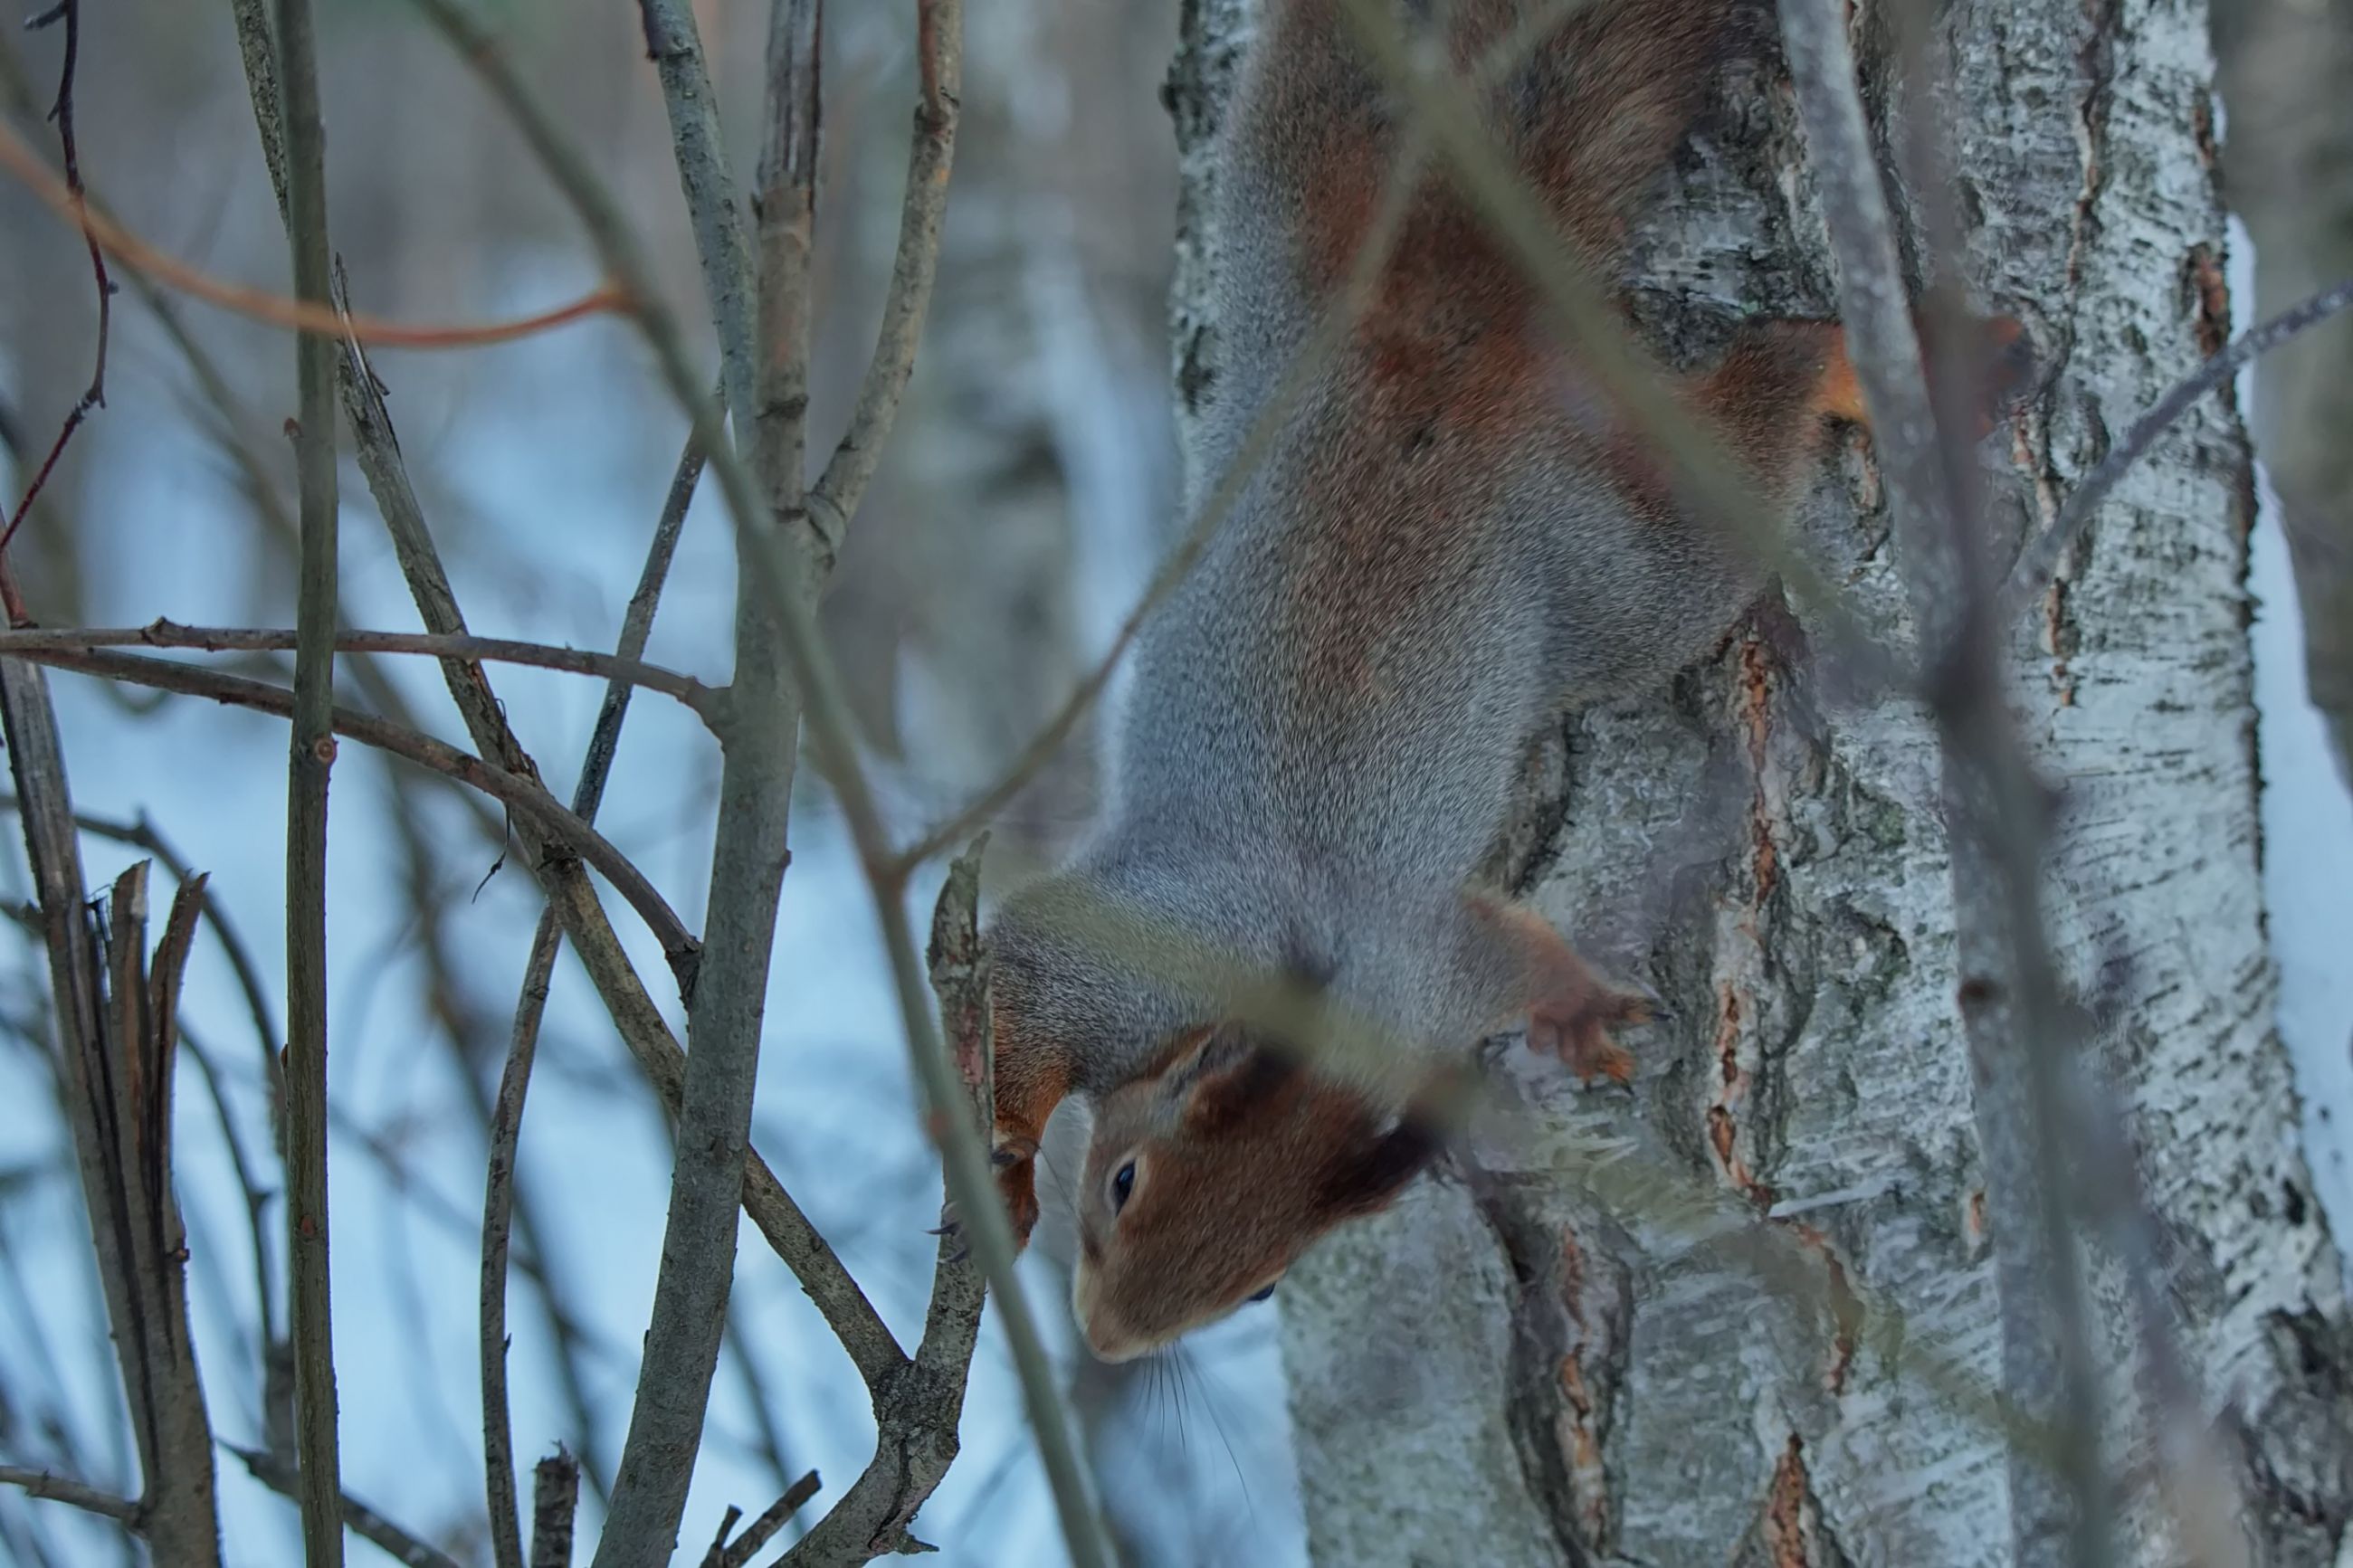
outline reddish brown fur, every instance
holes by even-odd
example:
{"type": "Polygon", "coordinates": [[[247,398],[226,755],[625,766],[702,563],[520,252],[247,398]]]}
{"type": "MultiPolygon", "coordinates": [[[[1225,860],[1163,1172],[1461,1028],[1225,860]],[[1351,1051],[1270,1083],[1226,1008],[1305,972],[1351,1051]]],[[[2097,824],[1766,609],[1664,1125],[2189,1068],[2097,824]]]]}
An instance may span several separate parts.
{"type": "MultiPolygon", "coordinates": [[[[1381,700],[1377,652],[1417,602],[1452,583],[1477,541],[1464,523],[1493,502],[1494,479],[1512,447],[1549,429],[1565,448],[1588,447],[1598,468],[1621,470],[1640,509],[1668,512],[1654,468],[1605,416],[1580,429],[1570,405],[1598,402],[1539,319],[1540,289],[1438,166],[1422,177],[1334,383],[1352,439],[1326,446],[1307,479],[1328,522],[1296,542],[1285,571],[1298,584],[1288,643],[1304,658],[1300,688],[1381,700]]],[[[1657,176],[1727,60],[1751,51],[1770,26],[1767,7],[1676,0],[1591,0],[1498,70],[1490,59],[1525,10],[1509,0],[1456,0],[1435,10],[1451,24],[1450,53],[1461,78],[1485,82],[1485,118],[1497,144],[1544,201],[1568,247],[1607,281],[1632,205],[1657,176]]],[[[1398,113],[1362,51],[1342,0],[1286,0],[1268,22],[1264,75],[1246,104],[1238,142],[1268,160],[1276,199],[1285,209],[1303,293],[1335,300],[1373,232],[1399,147],[1398,113]]],[[[1801,468],[1811,446],[1786,440],[1794,386],[1772,388],[1785,439],[1777,446],[1735,441],[1768,466],[1777,490],[1801,468]]],[[[1694,411],[1715,417],[1727,411],[1702,384],[1694,411]]]]}
{"type": "Polygon", "coordinates": [[[998,1183],[1018,1244],[1026,1244],[1040,1212],[1036,1192],[1036,1160],[1050,1117],[1071,1089],[1070,1063],[1065,1044],[1039,1037],[1000,996],[991,1009],[996,1043],[994,1157],[998,1168],[998,1183]]]}
{"type": "Polygon", "coordinates": [[[1384,1131],[1361,1096],[1231,1030],[1194,1032],[1157,1074],[1112,1092],[1098,1106],[1080,1209],[1081,1258],[1074,1300],[1096,1353],[1118,1360],[1224,1312],[1281,1276],[1310,1241],[1338,1222],[1382,1208],[1435,1154],[1435,1142],[1414,1123],[1384,1131]],[[1105,1268],[1106,1235],[1084,1194],[1100,1191],[1123,1163],[1139,1162],[1132,1197],[1107,1218],[1118,1227],[1123,1256],[1154,1260],[1152,1269],[1105,1268]]]}

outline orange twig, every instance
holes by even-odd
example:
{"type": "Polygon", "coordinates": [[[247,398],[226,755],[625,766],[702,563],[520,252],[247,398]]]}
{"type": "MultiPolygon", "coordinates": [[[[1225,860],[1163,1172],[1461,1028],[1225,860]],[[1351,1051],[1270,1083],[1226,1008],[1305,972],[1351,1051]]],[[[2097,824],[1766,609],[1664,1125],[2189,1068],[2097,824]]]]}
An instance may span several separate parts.
{"type": "Polygon", "coordinates": [[[292,330],[338,337],[348,334],[367,344],[416,349],[448,349],[483,346],[519,339],[602,312],[628,313],[633,309],[628,294],[610,280],[572,303],[525,318],[476,325],[411,325],[358,313],[342,316],[332,308],[217,279],[149,245],[98,209],[81,203],[11,127],[0,121],[0,163],[47,205],[123,265],[178,290],[248,318],[292,330]]]}

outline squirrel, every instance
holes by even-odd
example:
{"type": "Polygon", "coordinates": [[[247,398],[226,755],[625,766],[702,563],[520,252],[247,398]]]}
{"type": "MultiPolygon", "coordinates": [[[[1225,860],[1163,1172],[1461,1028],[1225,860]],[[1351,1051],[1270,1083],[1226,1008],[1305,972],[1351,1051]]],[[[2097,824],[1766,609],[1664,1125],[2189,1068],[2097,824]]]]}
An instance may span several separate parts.
{"type": "MultiPolygon", "coordinates": [[[[1301,985],[1429,1052],[1461,1051],[1516,1025],[1584,1079],[1630,1079],[1634,1063],[1613,1033],[1650,1019],[1651,997],[1597,973],[1544,917],[1475,881],[1504,824],[1530,743],[1566,710],[1652,687],[1715,646],[1763,587],[1763,574],[1715,523],[1687,514],[1667,468],[1583,375],[1521,267],[1439,173],[1416,186],[1361,312],[1308,383],[1222,527],[1143,634],[1119,731],[1107,820],[1065,868],[1015,891],[994,915],[995,1151],[1000,1193],[1024,1242],[1038,1218],[1036,1159],[1047,1118],[1067,1096],[1090,1105],[1092,1132],[1076,1186],[1075,1316],[1096,1356],[1125,1361],[1266,1294],[1313,1240],[1392,1201],[1441,1151],[1437,1132],[1359,1081],[1302,1061],[1297,1045],[1240,1017],[1237,997],[1268,979],[1301,985]],[[1171,973],[1154,952],[1213,952],[1219,973],[1171,973]]],[[[1360,48],[1343,0],[1270,0],[1226,127],[1215,208],[1223,247],[1215,302],[1224,361],[1198,434],[1203,473],[1220,473],[1345,281],[1382,206],[1404,119],[1360,48]]],[[[1546,31],[1556,0],[1412,0],[1466,79],[1502,41],[1535,32],[1523,57],[1479,85],[1479,110],[1596,279],[1622,264],[1629,218],[1705,105],[1722,67],[1767,47],[1774,30],[1767,0],[1588,0],[1546,31]]],[[[1674,382],[1680,405],[1733,456],[1767,521],[1781,522],[1812,486],[1832,426],[1864,421],[1860,391],[1836,322],[1778,320],[1746,325],[1718,364],[1674,382]]]]}

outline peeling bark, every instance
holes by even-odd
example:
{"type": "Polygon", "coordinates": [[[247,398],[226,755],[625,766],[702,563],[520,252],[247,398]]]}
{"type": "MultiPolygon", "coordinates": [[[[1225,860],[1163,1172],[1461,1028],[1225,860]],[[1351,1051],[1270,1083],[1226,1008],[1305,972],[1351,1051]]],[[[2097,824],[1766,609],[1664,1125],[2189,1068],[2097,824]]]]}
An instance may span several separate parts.
{"type": "MultiPolygon", "coordinates": [[[[1959,964],[1933,729],[1911,704],[1855,695],[1805,620],[1774,597],[1666,692],[1571,716],[1538,759],[1503,864],[1585,951],[1662,994],[1674,1018],[1641,1039],[1635,1091],[1582,1094],[1511,1040],[1489,1047],[1508,1106],[1451,1168],[1302,1263],[1280,1298],[1312,1555],[1334,1564],[1489,1564],[1996,1565],[2009,1555],[2003,1437],[1973,1400],[1993,1383],[2001,1350],[1957,987],[1959,964]]],[[[2162,1234],[2188,1360],[2230,1445],[2254,1563],[2327,1568],[2353,1548],[2353,1331],[2297,1144],[2262,921],[2245,589],[2249,461],[2235,409],[2210,401],[2128,479],[2010,647],[2014,693],[2044,774],[2063,787],[2048,896],[2059,963],[2073,986],[2108,1001],[2090,1066],[2121,1095],[2162,1234]]],[[[2052,379],[1984,461],[2005,549],[2052,512],[2119,429],[2228,332],[2203,8],[2193,0],[1961,0],[1947,8],[1968,280],[1979,304],[2025,320],[2052,379]]],[[[1831,275],[1786,83],[1770,62],[1747,71],[1671,173],[1662,216],[1636,237],[1637,313],[1671,360],[1704,357],[1737,313],[1828,316],[1831,275]]],[[[1244,0],[1190,0],[1170,92],[1186,176],[1173,336],[1179,404],[1195,410],[1217,379],[1216,237],[1205,222],[1214,129],[1250,17],[1244,0]]],[[[1907,653],[1913,632],[1867,448],[1858,440],[1827,478],[1801,532],[1876,633],[1907,653]]],[[[2125,1360],[2129,1313],[2110,1261],[2094,1256],[2094,1312],[2113,1331],[2109,1434],[2128,1560],[2172,1562],[2148,1427],[2125,1360]]],[[[1870,0],[1858,12],[1863,44],[1887,30],[1870,0]]]]}

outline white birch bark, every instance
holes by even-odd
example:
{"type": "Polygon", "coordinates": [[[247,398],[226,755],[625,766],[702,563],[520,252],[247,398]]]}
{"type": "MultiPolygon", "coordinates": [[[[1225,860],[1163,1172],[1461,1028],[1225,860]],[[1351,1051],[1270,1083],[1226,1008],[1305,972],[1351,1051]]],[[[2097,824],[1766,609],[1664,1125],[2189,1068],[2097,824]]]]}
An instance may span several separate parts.
{"type": "MultiPolygon", "coordinates": [[[[1960,1020],[1953,901],[1932,726],[1914,704],[1841,693],[1837,663],[1776,598],[1669,690],[1571,718],[1530,783],[1525,826],[1506,850],[1514,876],[1583,947],[1663,994],[1676,1019],[1641,1037],[1635,1092],[1583,1096],[1512,1042],[1492,1047],[1524,1113],[1478,1136],[1471,1157],[1303,1263],[1280,1296],[1312,1557],[1328,1564],[1782,1564],[1971,1568],[2009,1559],[2002,1433],[1963,1392],[1993,1386],[2000,1347],[1960,1020]]],[[[2262,919],[2245,577],[2250,470],[2236,412],[2210,402],[2128,478],[2012,648],[2016,700],[2043,772],[2063,788],[2048,894],[2063,971],[2114,1007],[2089,1064],[2121,1092],[2162,1233],[2188,1359],[2221,1425],[2256,1563],[2330,1566],[2353,1555],[2353,1343],[2332,1247],[2299,1153],[2262,919]]],[[[2005,549],[2050,513],[2117,431],[2231,330],[2211,152],[2206,17],[2196,0],[1967,0],[1950,6],[1968,280],[1980,303],[2027,320],[2054,378],[2008,449],[1986,449],[2005,549]]],[[[1770,64],[1735,79],[1726,110],[1679,163],[1634,263],[1668,353],[1703,355],[1728,312],[1828,316],[1832,285],[1788,86],[1770,64]]],[[[1171,98],[1186,165],[1174,321],[1179,401],[1195,409],[1218,374],[1208,146],[1251,16],[1249,0],[1189,0],[1171,98]]],[[[1826,570],[1899,647],[1911,630],[1866,453],[1858,443],[1829,479],[1804,532],[1826,570]]],[[[2176,1562],[2138,1389],[2120,1359],[2111,1380],[2110,1450],[2132,1563],[2176,1562]]],[[[2119,1352],[2128,1310],[2105,1266],[2094,1276],[2094,1312],[2119,1352]]],[[[1883,22],[1871,0],[1857,12],[1865,58],[1883,22]]]]}

